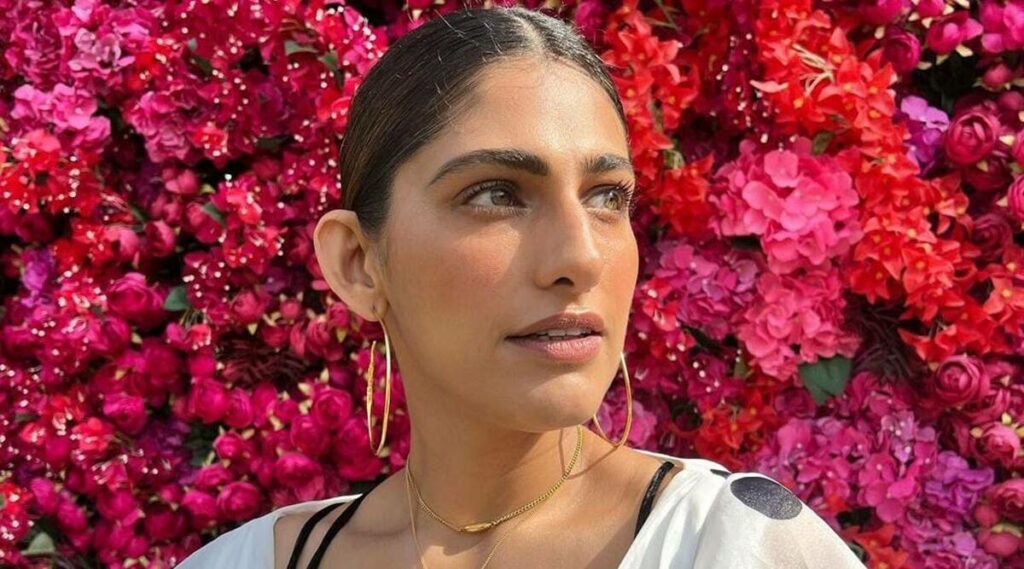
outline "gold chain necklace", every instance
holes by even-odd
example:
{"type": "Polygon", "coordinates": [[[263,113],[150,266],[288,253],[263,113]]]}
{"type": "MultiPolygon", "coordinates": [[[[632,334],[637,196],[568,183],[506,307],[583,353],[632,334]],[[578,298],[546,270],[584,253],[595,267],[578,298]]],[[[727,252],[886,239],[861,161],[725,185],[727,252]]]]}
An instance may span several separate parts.
{"type": "Polygon", "coordinates": [[[582,425],[577,425],[576,429],[577,435],[577,441],[574,453],[565,472],[557,483],[541,496],[527,504],[494,520],[488,522],[474,523],[462,526],[458,526],[445,520],[426,504],[413,480],[408,463],[405,467],[407,477],[415,492],[420,505],[435,519],[449,528],[462,533],[478,533],[492,528],[531,509],[553,495],[564,483],[570,474],[580,454],[583,441],[582,425]]]}
{"type": "MultiPolygon", "coordinates": [[[[419,542],[415,524],[415,514],[412,503],[412,492],[410,488],[415,488],[410,470],[407,463],[405,470],[407,501],[409,510],[411,531],[416,549],[418,560],[423,569],[429,569],[422,557],[422,548],[419,542]]],[[[563,475],[562,480],[543,497],[530,503],[528,508],[513,515],[517,516],[537,505],[552,494],[565,480],[571,472],[580,453],[582,446],[582,425],[577,425],[577,445],[572,458],[566,471],[563,475]]],[[[493,557],[497,549],[528,517],[525,516],[521,518],[498,539],[479,569],[485,569],[493,557]]],[[[485,529],[490,528],[504,520],[492,522],[485,529]]],[[[435,515],[437,519],[449,527],[451,526],[435,515]]],[[[427,506],[420,500],[420,505],[427,506]]]]}
{"type": "MultiPolygon", "coordinates": [[[[415,516],[412,503],[412,493],[410,489],[411,480],[406,469],[406,480],[407,500],[409,509],[411,530],[417,553],[417,558],[420,564],[423,569],[429,569],[422,557],[422,548],[419,542],[415,524],[415,516]]],[[[506,533],[499,538],[483,563],[479,569],[485,569],[494,555],[498,547],[510,536],[512,532],[529,517],[525,516],[519,519],[506,533]]]]}

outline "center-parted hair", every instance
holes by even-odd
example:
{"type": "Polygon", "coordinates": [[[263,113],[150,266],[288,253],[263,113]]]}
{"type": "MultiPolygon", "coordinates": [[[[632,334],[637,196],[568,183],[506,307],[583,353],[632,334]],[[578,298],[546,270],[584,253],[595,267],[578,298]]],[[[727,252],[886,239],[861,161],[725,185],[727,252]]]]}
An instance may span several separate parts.
{"type": "Polygon", "coordinates": [[[388,210],[394,176],[399,166],[438,135],[460,110],[471,104],[481,73],[490,65],[512,58],[535,57],[572,65],[594,79],[609,96],[627,133],[628,129],[622,104],[605,64],[572,24],[542,13],[519,7],[496,7],[492,8],[467,8],[438,17],[405,34],[389,47],[355,92],[340,152],[340,179],[343,196],[342,208],[356,212],[362,228],[369,238],[379,241],[388,210]]]}

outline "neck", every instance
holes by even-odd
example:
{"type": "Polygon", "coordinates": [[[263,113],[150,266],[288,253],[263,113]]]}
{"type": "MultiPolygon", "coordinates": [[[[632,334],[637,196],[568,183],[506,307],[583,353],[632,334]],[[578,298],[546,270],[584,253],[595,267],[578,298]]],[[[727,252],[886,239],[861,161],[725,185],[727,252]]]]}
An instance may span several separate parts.
{"type": "MultiPolygon", "coordinates": [[[[468,419],[453,411],[444,415],[445,421],[412,421],[411,444],[406,467],[410,468],[416,487],[426,503],[437,514],[456,527],[493,520],[537,499],[560,480],[570,464],[578,440],[575,425],[540,433],[511,430],[468,419]]],[[[583,429],[583,448],[567,480],[548,500],[572,492],[572,482],[585,467],[588,429],[583,429]]],[[[410,404],[410,417],[415,411],[410,404]]]]}

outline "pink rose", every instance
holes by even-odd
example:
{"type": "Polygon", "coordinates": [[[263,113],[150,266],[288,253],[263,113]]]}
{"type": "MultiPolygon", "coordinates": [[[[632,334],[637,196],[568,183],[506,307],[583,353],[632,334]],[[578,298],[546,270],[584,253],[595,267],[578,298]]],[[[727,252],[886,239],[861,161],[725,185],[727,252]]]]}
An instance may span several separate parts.
{"type": "Polygon", "coordinates": [[[113,356],[121,353],[127,348],[131,341],[132,328],[124,319],[111,315],[100,322],[96,322],[95,326],[91,327],[86,336],[93,350],[102,355],[113,356]]]}
{"type": "Polygon", "coordinates": [[[1020,438],[1013,429],[1001,423],[993,422],[984,427],[977,430],[978,434],[975,441],[976,454],[990,464],[996,465],[1009,466],[1020,452],[1021,446],[1020,438]]]}
{"type": "Polygon", "coordinates": [[[248,440],[244,439],[237,432],[229,431],[218,436],[215,440],[213,446],[216,453],[223,459],[236,460],[243,460],[255,454],[253,446],[248,440]]]}
{"type": "Polygon", "coordinates": [[[167,314],[163,309],[164,298],[146,283],[145,275],[135,272],[130,272],[113,283],[106,292],[107,306],[112,313],[128,321],[143,327],[148,328],[160,323],[166,318],[167,314]]]}
{"type": "Polygon", "coordinates": [[[1016,79],[1019,74],[1004,63],[998,63],[988,68],[982,76],[982,81],[985,86],[992,90],[1001,90],[1007,87],[1009,83],[1016,79]]]}
{"type": "Polygon", "coordinates": [[[242,290],[233,300],[231,305],[232,313],[236,316],[239,323],[244,324],[254,323],[260,321],[266,310],[269,299],[265,293],[259,295],[256,291],[250,290],[242,290]]]}
{"type": "Polygon", "coordinates": [[[906,0],[870,0],[860,4],[859,9],[865,21],[875,26],[880,26],[888,24],[898,18],[907,6],[906,0]]]}
{"type": "Polygon", "coordinates": [[[283,486],[292,490],[300,500],[314,499],[322,493],[324,488],[324,480],[322,467],[316,462],[301,453],[287,453],[277,459],[274,471],[275,480],[283,486]]]}
{"type": "Polygon", "coordinates": [[[921,0],[916,4],[915,9],[921,18],[934,18],[940,16],[944,10],[946,5],[945,0],[921,0]]]}
{"type": "Polygon", "coordinates": [[[973,357],[962,355],[957,355],[946,359],[938,368],[930,384],[930,392],[933,398],[940,402],[948,405],[955,406],[980,399],[987,395],[990,387],[990,380],[983,370],[982,363],[973,357]]]}
{"type": "Polygon", "coordinates": [[[228,398],[228,404],[224,419],[225,424],[235,429],[245,429],[251,425],[253,418],[253,409],[251,399],[248,393],[240,389],[234,389],[230,391],[228,398]]]}
{"type": "Polygon", "coordinates": [[[948,158],[955,164],[964,166],[973,164],[987,157],[994,148],[1000,131],[1000,124],[998,118],[986,109],[975,107],[968,111],[957,115],[948,129],[945,138],[945,148],[948,158]]]}
{"type": "Polygon", "coordinates": [[[231,521],[247,521],[254,517],[260,510],[263,504],[263,496],[259,489],[251,483],[243,481],[229,483],[219,494],[216,501],[218,511],[223,519],[231,521]]]}
{"type": "Polygon", "coordinates": [[[298,417],[291,423],[290,430],[290,441],[297,449],[310,456],[314,457],[318,457],[326,451],[331,438],[331,434],[323,430],[310,415],[303,415],[298,417]]]}
{"type": "Polygon", "coordinates": [[[166,257],[172,254],[176,245],[177,235],[172,227],[162,220],[158,220],[145,223],[145,231],[146,254],[151,257],[158,258],[166,257]]]}
{"type": "Polygon", "coordinates": [[[314,396],[311,414],[318,425],[325,429],[334,430],[338,428],[352,415],[354,405],[351,394],[332,388],[326,388],[321,390],[314,396]]]}
{"type": "Polygon", "coordinates": [[[1013,555],[1020,549],[1021,543],[1021,538],[1016,536],[1007,528],[1002,529],[984,528],[979,531],[978,538],[979,543],[985,551],[999,558],[1007,558],[1013,555]]]}
{"type": "Polygon", "coordinates": [[[1005,214],[998,211],[991,211],[979,216],[975,221],[975,225],[971,237],[971,241],[980,247],[983,258],[995,261],[1001,258],[1004,251],[1012,242],[1014,230],[1005,214]]]}
{"type": "Polygon", "coordinates": [[[968,11],[960,10],[955,12],[932,23],[926,34],[926,44],[939,54],[949,54],[959,46],[982,34],[982,28],[979,22],[969,17],[968,11]]]}
{"type": "Polygon", "coordinates": [[[103,412],[117,427],[127,434],[134,435],[142,431],[147,421],[147,414],[144,401],[140,397],[115,393],[107,396],[104,401],[103,412]]]}
{"type": "Polygon", "coordinates": [[[188,490],[182,500],[181,506],[192,516],[194,525],[198,528],[204,528],[214,523],[217,518],[217,503],[215,498],[208,493],[197,490],[188,490]]]}
{"type": "Polygon", "coordinates": [[[200,188],[199,179],[193,171],[188,169],[178,170],[168,167],[162,171],[161,176],[164,182],[166,188],[169,192],[186,196],[198,193],[200,188]]]}
{"type": "Polygon", "coordinates": [[[883,51],[885,59],[892,64],[897,73],[903,74],[912,72],[917,66],[920,60],[921,46],[916,36],[893,27],[885,39],[883,45],[883,51]]]}
{"type": "Polygon", "coordinates": [[[197,489],[214,491],[215,490],[235,479],[235,475],[223,464],[216,463],[204,467],[197,473],[194,484],[197,489]]]}
{"type": "Polygon", "coordinates": [[[186,519],[179,510],[174,510],[164,504],[154,504],[146,508],[144,523],[147,538],[156,541],[168,541],[183,535],[186,529],[186,519]]]}
{"type": "Polygon", "coordinates": [[[1010,214],[1019,222],[1024,222],[1024,176],[1019,176],[1014,181],[1009,188],[1007,194],[1007,203],[1010,214]]]}
{"type": "Polygon", "coordinates": [[[980,192],[996,192],[1004,189],[1012,182],[1012,175],[1007,158],[996,153],[991,153],[984,160],[961,170],[965,182],[980,192]]]}
{"type": "Polygon", "coordinates": [[[221,420],[228,408],[228,392],[224,385],[215,380],[207,378],[198,378],[194,380],[192,389],[189,393],[189,403],[194,413],[205,423],[213,423],[221,420]]]}
{"type": "Polygon", "coordinates": [[[991,489],[991,501],[996,510],[1003,516],[1017,523],[1024,522],[1024,478],[1014,478],[998,484],[991,489]]]}

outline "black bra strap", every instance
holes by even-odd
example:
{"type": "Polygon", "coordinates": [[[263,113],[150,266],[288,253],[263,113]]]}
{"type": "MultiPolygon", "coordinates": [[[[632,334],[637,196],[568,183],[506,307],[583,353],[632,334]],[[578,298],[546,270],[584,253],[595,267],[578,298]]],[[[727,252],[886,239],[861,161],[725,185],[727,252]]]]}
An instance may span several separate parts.
{"type": "Polygon", "coordinates": [[[666,474],[674,465],[674,463],[666,460],[660,466],[653,476],[648,486],[642,501],[634,533],[634,539],[640,531],[650,513],[653,506],[654,499],[662,480],[666,474]]]}
{"type": "Polygon", "coordinates": [[[298,560],[308,538],[312,530],[317,523],[335,509],[343,504],[343,502],[337,502],[328,505],[319,510],[304,523],[298,535],[289,560],[287,565],[287,569],[297,569],[298,560]]]}
{"type": "Polygon", "coordinates": [[[310,561],[306,569],[317,569],[331,542],[335,536],[353,515],[360,504],[369,492],[361,494],[355,501],[351,502],[351,506],[345,509],[339,517],[332,523],[310,561]]]}

